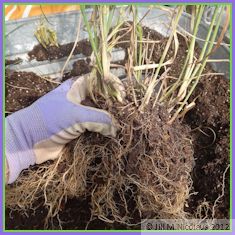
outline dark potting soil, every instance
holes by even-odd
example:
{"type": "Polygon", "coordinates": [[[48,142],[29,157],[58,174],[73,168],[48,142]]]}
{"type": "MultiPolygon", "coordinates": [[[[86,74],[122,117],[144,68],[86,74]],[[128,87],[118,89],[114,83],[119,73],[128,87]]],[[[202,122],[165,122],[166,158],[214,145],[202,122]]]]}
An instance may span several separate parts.
{"type": "Polygon", "coordinates": [[[203,77],[200,82],[191,99],[197,98],[196,103],[197,103],[196,107],[187,114],[185,120],[191,127],[194,140],[194,147],[196,163],[193,172],[193,183],[195,192],[199,192],[195,195],[191,196],[189,203],[189,207],[191,210],[195,210],[197,205],[204,202],[209,202],[211,207],[213,202],[222,194],[224,186],[224,195],[218,204],[215,208],[215,212],[216,218],[224,219],[225,218],[229,218],[230,198],[229,192],[230,170],[225,171],[230,163],[230,115],[229,109],[230,101],[230,89],[228,80],[221,76],[212,76],[208,77],[203,77]],[[223,176],[225,172],[225,185],[223,185],[223,176]]]}
{"type": "Polygon", "coordinates": [[[55,84],[53,84],[37,75],[32,72],[17,72],[6,69],[6,78],[5,76],[6,83],[6,88],[5,92],[6,100],[6,112],[9,114],[18,110],[26,107],[33,103],[36,100],[54,88],[55,88],[55,84]]]}
{"type": "MultiPolygon", "coordinates": [[[[220,76],[211,76],[209,77],[203,77],[193,94],[192,99],[197,97],[195,108],[188,112],[185,118],[185,122],[192,128],[192,132],[194,149],[194,156],[196,161],[194,169],[192,173],[193,183],[193,191],[198,193],[190,197],[187,209],[190,212],[194,213],[198,205],[204,202],[208,202],[211,209],[215,201],[222,192],[223,182],[223,175],[229,163],[229,142],[229,130],[230,126],[229,115],[229,81],[220,76]]],[[[6,110],[12,112],[16,111],[29,105],[41,96],[55,87],[55,85],[42,79],[33,73],[17,72],[7,71],[6,80],[11,85],[6,85],[6,110]],[[18,87],[28,87],[26,90],[18,87]]],[[[62,224],[62,229],[84,229],[90,218],[90,213],[89,208],[90,198],[84,198],[80,199],[68,199],[67,203],[63,205],[59,214],[62,224]]],[[[44,222],[47,212],[42,205],[35,211],[30,211],[26,214],[22,214],[18,212],[6,209],[6,229],[43,229],[44,222]]],[[[229,218],[229,169],[225,176],[224,195],[218,203],[215,210],[215,218],[229,218]]],[[[184,60],[186,44],[183,38],[179,38],[180,48],[177,57],[176,62],[172,67],[171,75],[178,76],[181,71],[181,63],[184,60]]],[[[109,224],[97,219],[89,223],[88,229],[127,229],[127,227],[119,224],[109,224]]],[[[77,63],[78,67],[66,75],[65,79],[75,74],[81,75],[79,71],[89,72],[90,68],[87,61],[77,63]]],[[[56,219],[51,229],[59,229],[56,219]]],[[[56,51],[53,56],[37,57],[40,58],[53,59],[55,54],[58,55],[56,51]]]]}
{"type": "Polygon", "coordinates": [[[18,64],[22,62],[22,59],[18,57],[19,58],[17,58],[13,60],[6,60],[5,63],[6,66],[16,64],[18,64]]]}
{"type": "MultiPolygon", "coordinates": [[[[51,60],[59,59],[63,57],[69,56],[70,53],[74,45],[73,41],[72,43],[56,46],[50,46],[46,49],[40,44],[36,45],[28,54],[30,60],[35,59],[38,61],[51,60]]],[[[92,52],[92,50],[90,44],[87,40],[82,40],[78,42],[73,53],[73,55],[80,54],[82,54],[86,56],[90,56],[92,52]]]]}
{"type": "Polygon", "coordinates": [[[90,72],[91,72],[92,67],[91,67],[89,63],[90,63],[90,59],[88,57],[86,60],[80,59],[82,60],[78,60],[73,63],[73,67],[72,70],[64,74],[62,80],[64,81],[72,77],[74,77],[89,73],[90,72]]]}

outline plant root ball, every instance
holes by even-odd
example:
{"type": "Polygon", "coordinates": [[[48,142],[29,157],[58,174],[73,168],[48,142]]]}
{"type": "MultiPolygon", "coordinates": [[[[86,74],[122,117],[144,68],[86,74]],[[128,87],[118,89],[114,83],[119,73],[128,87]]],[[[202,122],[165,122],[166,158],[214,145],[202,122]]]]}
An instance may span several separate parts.
{"type": "Polygon", "coordinates": [[[126,106],[118,103],[111,105],[102,100],[98,102],[100,108],[104,108],[113,114],[120,124],[120,129],[116,138],[108,138],[96,133],[86,132],[76,140],[67,145],[62,155],[54,162],[44,164],[25,171],[13,186],[8,186],[6,201],[8,207],[21,210],[34,209],[40,200],[49,211],[44,224],[47,228],[49,219],[55,217],[59,212],[68,198],[75,197],[83,197],[90,198],[90,207],[92,218],[98,218],[109,223],[117,222],[128,225],[140,225],[141,219],[154,218],[168,219],[173,218],[183,218],[188,217],[184,209],[187,201],[192,183],[190,175],[194,164],[193,155],[193,149],[190,137],[190,128],[176,120],[172,125],[168,125],[169,118],[167,110],[158,104],[153,109],[151,103],[142,114],[131,101],[126,106]]]}

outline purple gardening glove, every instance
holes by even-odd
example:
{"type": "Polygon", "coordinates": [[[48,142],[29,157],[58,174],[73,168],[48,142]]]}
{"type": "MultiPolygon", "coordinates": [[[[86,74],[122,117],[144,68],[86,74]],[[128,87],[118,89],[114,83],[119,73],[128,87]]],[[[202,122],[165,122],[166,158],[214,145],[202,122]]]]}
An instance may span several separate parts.
{"type": "Polygon", "coordinates": [[[39,99],[30,106],[11,115],[6,118],[6,154],[8,169],[8,183],[13,183],[17,178],[22,170],[27,168],[31,165],[43,163],[48,160],[52,160],[57,158],[62,150],[65,144],[76,138],[86,130],[100,133],[106,136],[116,136],[116,129],[113,118],[105,111],[98,109],[81,105],[81,101],[85,99],[87,92],[87,76],[79,77],[79,78],[76,81],[73,79],[68,80],[55,89],[39,99]]]}

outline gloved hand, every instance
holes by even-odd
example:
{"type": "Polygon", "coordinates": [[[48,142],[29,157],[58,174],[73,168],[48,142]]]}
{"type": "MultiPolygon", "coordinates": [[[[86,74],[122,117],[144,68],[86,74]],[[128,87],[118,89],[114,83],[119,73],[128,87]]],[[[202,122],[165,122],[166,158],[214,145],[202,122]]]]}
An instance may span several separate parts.
{"type": "Polygon", "coordinates": [[[98,109],[81,105],[81,101],[84,100],[87,94],[87,75],[79,78],[75,81],[74,79],[67,80],[55,89],[39,99],[30,106],[11,115],[6,118],[6,155],[9,174],[7,183],[11,183],[15,181],[22,170],[28,168],[30,165],[43,163],[48,160],[56,159],[66,143],[76,138],[86,130],[100,133],[106,136],[115,136],[116,132],[115,121],[108,112],[98,109]]]}

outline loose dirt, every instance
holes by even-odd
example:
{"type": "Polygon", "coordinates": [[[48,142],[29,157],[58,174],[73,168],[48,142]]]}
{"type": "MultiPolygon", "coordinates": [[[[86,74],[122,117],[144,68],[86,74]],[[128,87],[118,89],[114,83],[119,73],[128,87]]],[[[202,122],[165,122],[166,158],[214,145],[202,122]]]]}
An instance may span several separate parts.
{"type": "MultiPolygon", "coordinates": [[[[190,132],[193,139],[193,147],[195,163],[194,168],[192,173],[193,185],[192,191],[198,193],[191,196],[185,209],[190,213],[194,213],[198,206],[204,202],[208,203],[209,212],[211,210],[216,199],[222,192],[224,186],[224,197],[222,197],[215,209],[215,218],[229,218],[229,170],[225,176],[225,186],[223,184],[223,175],[229,163],[230,142],[229,133],[230,126],[229,113],[229,98],[230,94],[229,81],[221,76],[210,76],[208,77],[203,77],[193,94],[192,99],[197,97],[196,103],[196,107],[187,114],[183,123],[191,128],[190,132]]],[[[53,89],[55,86],[32,73],[6,71],[6,110],[9,112],[14,112],[29,105],[41,96],[53,89]]],[[[91,211],[91,196],[80,198],[68,199],[67,203],[62,203],[59,215],[62,222],[62,229],[128,229],[128,227],[119,223],[106,223],[98,219],[92,220],[86,228],[87,223],[90,219],[91,211]]],[[[28,211],[27,214],[20,214],[19,212],[8,209],[6,211],[6,229],[43,229],[43,220],[48,213],[42,205],[36,211],[28,211]]],[[[69,54],[72,45],[63,45],[58,48],[53,48],[47,51],[39,46],[36,46],[33,51],[29,53],[30,57],[39,60],[50,60],[60,58],[69,54]]],[[[181,70],[181,65],[185,56],[186,44],[183,38],[179,38],[180,48],[177,56],[176,63],[172,66],[171,75],[178,76],[181,70]]],[[[77,75],[81,75],[90,71],[89,61],[85,61],[75,63],[72,71],[66,75],[64,79],[77,75]]],[[[137,147],[133,152],[129,154],[126,172],[134,171],[135,160],[134,155],[141,151],[141,147],[137,147]]],[[[156,39],[162,40],[162,44],[156,44],[155,58],[160,57],[161,52],[164,47],[164,39],[158,36],[153,37],[150,31],[150,36],[156,39]]],[[[89,48],[86,42],[81,42],[78,47],[76,53],[81,53],[84,48],[89,48]]],[[[139,215],[135,213],[136,204],[134,202],[128,206],[133,209],[133,216],[137,218],[139,215]]],[[[97,185],[104,184],[103,179],[98,176],[92,179],[97,182],[97,185]]],[[[99,159],[94,163],[102,169],[103,164],[99,159]]],[[[55,219],[54,225],[49,228],[60,228],[55,219]]],[[[90,137],[90,133],[87,133],[84,139],[90,137]]],[[[108,140],[100,138],[100,142],[108,140]]],[[[153,133],[152,139],[157,137],[153,133]]],[[[94,139],[96,144],[99,139],[94,139]]],[[[135,190],[131,185],[130,189],[135,190]]],[[[148,210],[145,215],[149,215],[148,210]]],[[[211,70],[208,66],[207,71],[211,70]]],[[[90,54],[86,51],[86,55],[90,54]]]]}

